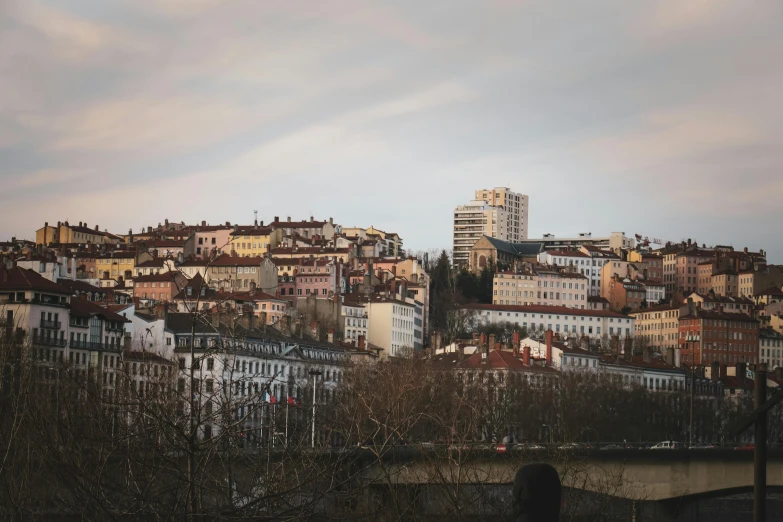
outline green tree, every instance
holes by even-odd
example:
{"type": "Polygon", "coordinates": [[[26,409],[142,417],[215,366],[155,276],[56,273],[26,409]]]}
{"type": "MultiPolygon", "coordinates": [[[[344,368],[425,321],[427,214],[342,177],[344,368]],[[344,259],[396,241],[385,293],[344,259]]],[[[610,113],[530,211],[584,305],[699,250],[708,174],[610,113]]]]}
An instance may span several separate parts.
{"type": "Polygon", "coordinates": [[[441,254],[431,273],[430,284],[430,323],[433,330],[444,330],[447,326],[448,312],[454,308],[455,297],[454,284],[452,276],[451,263],[448,255],[444,249],[441,254]]]}

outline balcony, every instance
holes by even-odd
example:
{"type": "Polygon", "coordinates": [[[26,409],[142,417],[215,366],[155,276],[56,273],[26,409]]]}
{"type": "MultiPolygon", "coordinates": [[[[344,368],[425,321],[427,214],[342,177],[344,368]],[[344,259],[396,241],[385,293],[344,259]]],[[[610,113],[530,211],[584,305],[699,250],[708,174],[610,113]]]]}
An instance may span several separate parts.
{"type": "Polygon", "coordinates": [[[66,339],[62,338],[55,338],[37,337],[33,337],[33,345],[43,346],[64,347],[66,346],[66,339]]]}
{"type": "Polygon", "coordinates": [[[61,328],[61,324],[59,321],[45,320],[42,319],[40,322],[40,328],[45,329],[49,329],[60,330],[61,328]]]}
{"type": "Polygon", "coordinates": [[[75,341],[71,341],[70,346],[73,349],[78,349],[96,351],[120,351],[123,345],[119,344],[114,344],[114,345],[97,342],[94,342],[74,340],[75,341]]]}

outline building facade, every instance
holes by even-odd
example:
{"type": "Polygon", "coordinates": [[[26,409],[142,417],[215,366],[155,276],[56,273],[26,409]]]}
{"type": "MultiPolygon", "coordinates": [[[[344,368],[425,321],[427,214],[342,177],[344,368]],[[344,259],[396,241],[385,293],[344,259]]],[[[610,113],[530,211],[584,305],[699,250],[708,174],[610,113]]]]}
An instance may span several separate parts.
{"type": "Polygon", "coordinates": [[[479,201],[483,201],[491,206],[503,208],[506,212],[508,223],[507,227],[508,231],[508,240],[512,242],[517,242],[527,239],[528,235],[529,196],[513,192],[507,187],[496,187],[493,189],[480,189],[475,192],[474,200],[479,201]]]}
{"type": "Polygon", "coordinates": [[[490,205],[483,201],[473,201],[468,204],[456,207],[453,213],[453,241],[452,260],[455,266],[468,266],[470,259],[470,251],[474,244],[485,235],[505,241],[509,241],[509,231],[508,227],[509,219],[507,213],[503,208],[490,205]]]}

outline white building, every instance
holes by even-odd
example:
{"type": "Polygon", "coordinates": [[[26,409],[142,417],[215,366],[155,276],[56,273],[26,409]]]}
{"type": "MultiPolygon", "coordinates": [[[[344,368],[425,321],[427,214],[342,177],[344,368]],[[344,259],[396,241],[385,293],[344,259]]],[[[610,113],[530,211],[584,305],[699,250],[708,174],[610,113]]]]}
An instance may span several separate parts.
{"type": "Polygon", "coordinates": [[[491,237],[509,241],[509,220],[507,212],[501,207],[492,206],[484,201],[471,201],[468,205],[455,207],[453,217],[453,250],[452,255],[454,265],[467,265],[469,261],[470,251],[474,244],[484,235],[491,237]]]}
{"type": "Polygon", "coordinates": [[[550,330],[563,336],[578,337],[585,335],[589,337],[600,337],[606,334],[610,336],[616,335],[622,339],[634,335],[635,327],[635,319],[609,310],[581,310],[559,307],[533,305],[521,306],[476,304],[470,304],[463,308],[475,311],[477,322],[485,324],[495,323],[500,324],[509,323],[520,327],[525,326],[529,332],[550,330]]]}
{"type": "Polygon", "coordinates": [[[341,308],[341,317],[343,336],[346,341],[351,342],[353,341],[358,342],[359,337],[363,336],[366,340],[369,327],[369,319],[367,310],[361,302],[349,298],[343,301],[341,308]]]}
{"type": "Polygon", "coordinates": [[[336,390],[353,353],[334,344],[315,340],[311,337],[289,337],[272,328],[248,329],[241,326],[232,329],[215,320],[197,320],[193,326],[191,314],[170,312],[166,317],[164,344],[178,366],[176,390],[183,397],[187,397],[187,385],[191,364],[191,338],[194,342],[193,351],[197,359],[195,367],[199,389],[195,393],[204,412],[200,435],[207,438],[219,433],[223,419],[211,413],[221,411],[222,404],[229,403],[249,441],[254,442],[270,435],[270,425],[265,420],[273,404],[285,405],[292,401],[312,404],[313,386],[316,385],[316,404],[331,404],[336,398],[336,390]],[[317,376],[310,372],[321,372],[317,376]]]}
{"type": "Polygon", "coordinates": [[[771,328],[761,328],[759,338],[760,341],[759,346],[760,351],[759,358],[759,362],[767,365],[770,370],[783,366],[783,336],[775,330],[771,328]]]}
{"type": "Polygon", "coordinates": [[[513,242],[518,242],[528,238],[529,199],[527,195],[513,192],[507,187],[496,187],[493,189],[481,189],[476,191],[474,199],[477,201],[483,201],[492,206],[503,208],[506,212],[507,217],[508,241],[513,242]]]}
{"type": "Polygon", "coordinates": [[[416,306],[402,300],[381,295],[374,294],[365,302],[368,318],[368,332],[367,341],[372,344],[383,349],[381,358],[409,356],[408,349],[413,350],[416,342],[415,322],[416,314],[416,306]]]}
{"type": "Polygon", "coordinates": [[[649,306],[654,306],[665,298],[665,286],[662,282],[644,281],[639,281],[644,284],[646,292],[646,296],[645,298],[649,306]]]}
{"type": "Polygon", "coordinates": [[[539,263],[561,267],[566,267],[588,278],[589,296],[598,296],[601,292],[601,270],[604,265],[612,259],[616,260],[620,258],[608,252],[605,252],[599,249],[583,247],[581,250],[548,250],[539,254],[538,259],[539,263]]]}

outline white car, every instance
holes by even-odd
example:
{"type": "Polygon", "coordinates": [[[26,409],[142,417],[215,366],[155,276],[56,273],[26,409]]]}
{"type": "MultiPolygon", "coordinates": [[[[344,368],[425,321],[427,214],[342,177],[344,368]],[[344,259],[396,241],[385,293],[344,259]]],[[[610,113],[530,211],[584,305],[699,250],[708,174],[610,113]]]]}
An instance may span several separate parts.
{"type": "Polygon", "coordinates": [[[673,441],[664,441],[656,444],[649,449],[655,450],[666,449],[680,449],[680,443],[673,441]]]}

